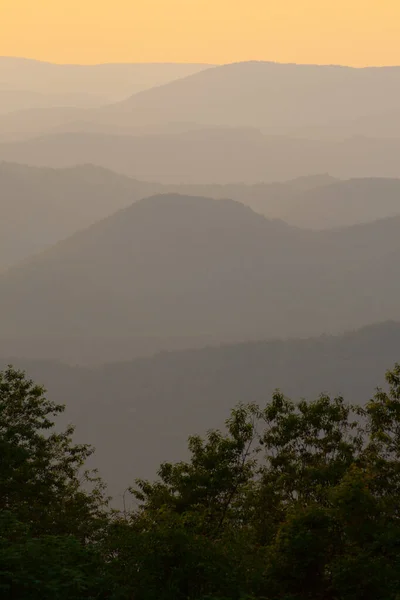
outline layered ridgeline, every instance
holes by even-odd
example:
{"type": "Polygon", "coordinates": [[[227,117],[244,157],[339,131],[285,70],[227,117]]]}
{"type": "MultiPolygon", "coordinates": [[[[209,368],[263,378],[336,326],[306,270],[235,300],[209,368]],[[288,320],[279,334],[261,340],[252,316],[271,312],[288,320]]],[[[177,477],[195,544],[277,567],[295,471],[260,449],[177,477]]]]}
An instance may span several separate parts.
{"type": "Polygon", "coordinates": [[[86,65],[64,65],[12,57],[0,57],[0,113],[33,108],[43,108],[72,106],[83,107],[97,106],[124,99],[133,94],[148,88],[161,85],[197,72],[210,66],[199,64],[177,64],[137,63],[86,65]]]}
{"type": "MultiPolygon", "coordinates": [[[[400,178],[400,168],[397,158],[400,153],[400,138],[373,138],[353,137],[338,141],[266,135],[256,129],[246,128],[219,128],[195,129],[188,126],[187,131],[154,133],[148,136],[139,131],[134,134],[124,126],[119,127],[116,134],[110,127],[103,129],[91,125],[88,132],[79,125],[69,128],[63,132],[57,132],[55,113],[51,115],[53,133],[20,141],[9,142],[5,141],[0,144],[0,160],[38,166],[65,167],[79,164],[92,163],[138,179],[168,183],[247,183],[283,181],[315,173],[328,173],[337,178],[381,177],[400,178]]],[[[27,127],[39,123],[38,115],[24,115],[27,127]]],[[[7,126],[15,128],[11,114],[7,119],[7,126]]],[[[0,143],[2,128],[0,123],[0,143]]]]}
{"type": "Polygon", "coordinates": [[[398,263],[400,255],[399,216],[363,225],[322,232],[294,228],[278,220],[269,220],[238,202],[180,195],[160,195],[139,201],[2,274],[0,280],[1,335],[3,340],[47,339],[55,342],[52,356],[60,356],[62,340],[73,339],[78,357],[81,348],[80,339],[125,340],[163,339],[162,347],[169,347],[168,340],[183,338],[190,341],[211,338],[215,341],[277,336],[302,336],[341,331],[382,320],[399,318],[400,292],[397,282],[398,263]]]}
{"type": "Polygon", "coordinates": [[[400,99],[400,69],[395,67],[367,69],[249,62],[208,68],[192,75],[134,94],[126,100],[91,109],[61,107],[41,108],[7,114],[0,118],[0,159],[41,166],[61,167],[90,162],[140,179],[160,181],[164,183],[211,183],[273,181],[293,178],[307,174],[328,172],[339,178],[370,177],[400,177],[397,157],[400,152],[398,108],[400,99]]]}
{"type": "Polygon", "coordinates": [[[301,177],[290,181],[248,185],[244,184],[206,185],[165,184],[136,180],[90,164],[62,169],[38,168],[9,163],[0,163],[0,269],[10,266],[83,229],[140,199],[159,193],[177,192],[181,194],[233,199],[241,202],[269,218],[278,218],[296,226],[319,229],[352,225],[400,214],[400,179],[377,179],[371,178],[340,181],[326,174],[301,177]]]}
{"type": "Polygon", "coordinates": [[[151,193],[153,186],[139,182],[103,169],[87,165],[66,169],[40,169],[14,164],[0,163],[0,269],[12,265],[90,225],[138,199],[151,193]]]}
{"type": "Polygon", "coordinates": [[[282,211],[280,216],[290,224],[302,227],[317,229],[325,229],[353,225],[359,223],[366,223],[386,217],[400,215],[400,179],[368,178],[354,179],[332,183],[328,185],[319,186],[297,194],[293,198],[282,211]]]}
{"type": "MultiPolygon", "coordinates": [[[[327,175],[306,177],[283,183],[248,185],[167,185],[154,182],[138,181],[92,165],[85,165],[63,169],[38,168],[9,163],[0,163],[0,269],[8,267],[61,240],[126,206],[142,198],[158,193],[175,191],[192,195],[200,195],[218,198],[227,197],[239,200],[270,217],[280,217],[285,215],[299,193],[335,181],[327,175]]],[[[385,207],[381,204],[381,216],[385,216],[385,207]]]]}
{"type": "Polygon", "coordinates": [[[400,67],[369,68],[359,69],[337,66],[299,65],[256,61],[230,64],[206,70],[194,75],[152,90],[147,90],[108,109],[116,117],[123,114],[133,123],[178,122],[192,122],[207,125],[230,126],[249,126],[266,129],[271,132],[285,133],[312,127],[346,124],[346,136],[352,133],[348,123],[380,114],[391,114],[398,109],[400,97],[400,67]]]}
{"type": "Polygon", "coordinates": [[[109,485],[117,506],[122,509],[121,493],[139,476],[153,477],[160,462],[167,460],[184,460],[187,456],[186,437],[194,432],[202,434],[211,427],[221,426],[231,408],[240,402],[257,402],[263,406],[277,387],[295,400],[305,397],[313,400],[321,393],[342,394],[349,402],[364,403],[373,395],[375,386],[382,384],[385,368],[399,360],[400,348],[400,324],[386,323],[337,337],[323,336],[315,339],[259,342],[160,354],[150,358],[93,368],[71,367],[51,361],[37,361],[17,359],[8,354],[0,361],[5,365],[11,362],[25,369],[30,376],[47,387],[49,398],[67,405],[65,423],[76,422],[78,440],[94,444],[96,450],[93,465],[97,466],[109,485]]]}
{"type": "MultiPolygon", "coordinates": [[[[347,67],[283,64],[264,62],[243,62],[205,69],[203,65],[187,67],[187,77],[183,77],[182,65],[165,66],[159,82],[175,78],[167,70],[174,71],[176,80],[138,93],[133,89],[125,95],[133,94],[130,98],[98,110],[84,111],[78,116],[77,112],[59,111],[57,120],[59,126],[66,128],[75,121],[80,120],[84,131],[86,124],[137,127],[184,123],[204,126],[251,127],[261,128],[273,133],[312,133],[317,128],[327,128],[331,132],[342,125],[344,135],[369,134],[368,119],[392,119],[395,124],[400,98],[400,69],[395,67],[356,69],[347,67]],[[364,118],[367,124],[366,129],[361,126],[364,118]]],[[[87,90],[90,82],[100,80],[108,83],[108,95],[120,88],[123,80],[126,91],[147,67],[140,65],[106,65],[96,68],[65,67],[57,70],[57,77],[69,82],[68,92],[75,90],[76,80],[80,83],[79,91],[87,90]]],[[[49,131],[49,113],[44,111],[37,115],[36,129],[42,133],[49,131]]],[[[17,120],[13,124],[13,132],[25,133],[27,126],[17,120]]],[[[0,133],[11,132],[5,118],[0,124],[0,133]]],[[[36,65],[37,70],[45,71],[55,67],[36,65]]],[[[154,73],[162,73],[162,67],[158,65],[152,67],[154,73]]],[[[380,130],[375,125],[374,134],[379,136],[380,130]]]]}

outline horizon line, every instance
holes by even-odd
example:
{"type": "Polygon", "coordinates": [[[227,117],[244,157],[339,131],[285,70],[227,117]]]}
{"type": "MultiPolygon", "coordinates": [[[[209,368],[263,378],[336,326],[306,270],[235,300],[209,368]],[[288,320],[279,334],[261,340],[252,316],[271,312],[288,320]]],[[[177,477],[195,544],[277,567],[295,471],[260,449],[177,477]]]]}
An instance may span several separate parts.
{"type": "Polygon", "coordinates": [[[343,68],[356,70],[373,69],[399,68],[400,64],[393,64],[371,65],[358,66],[339,63],[321,63],[315,62],[299,63],[291,61],[284,61],[260,59],[234,60],[230,62],[222,63],[213,63],[197,61],[111,61],[87,63],[65,62],[61,62],[14,55],[0,55],[0,60],[16,60],[42,64],[47,65],[65,67],[89,67],[143,65],[156,65],[160,66],[183,65],[195,65],[209,67],[219,67],[238,64],[255,63],[259,63],[272,64],[286,66],[297,66],[343,68]]]}

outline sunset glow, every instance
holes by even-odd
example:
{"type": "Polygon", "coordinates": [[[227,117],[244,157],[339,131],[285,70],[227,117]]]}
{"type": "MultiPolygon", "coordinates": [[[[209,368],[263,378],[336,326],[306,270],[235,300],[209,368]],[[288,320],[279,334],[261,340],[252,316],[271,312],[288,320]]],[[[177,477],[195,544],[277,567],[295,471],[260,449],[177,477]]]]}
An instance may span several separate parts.
{"type": "Polygon", "coordinates": [[[370,2],[363,0],[212,0],[108,0],[0,0],[0,55],[19,56],[64,63],[133,62],[197,62],[220,63],[255,59],[281,62],[347,64],[361,66],[369,65],[400,64],[400,2],[393,0],[370,2]]]}

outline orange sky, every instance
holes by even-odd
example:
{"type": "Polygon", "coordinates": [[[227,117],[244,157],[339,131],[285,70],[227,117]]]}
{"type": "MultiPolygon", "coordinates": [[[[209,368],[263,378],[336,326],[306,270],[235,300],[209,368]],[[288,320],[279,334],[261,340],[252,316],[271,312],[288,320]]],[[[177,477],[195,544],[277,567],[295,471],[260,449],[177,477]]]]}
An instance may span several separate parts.
{"type": "Polygon", "coordinates": [[[75,62],[79,63],[149,61],[165,62],[169,61],[222,63],[249,59],[272,60],[283,62],[347,64],[361,66],[367,65],[400,64],[400,0],[0,0],[0,55],[21,56],[57,62],[75,62]]]}

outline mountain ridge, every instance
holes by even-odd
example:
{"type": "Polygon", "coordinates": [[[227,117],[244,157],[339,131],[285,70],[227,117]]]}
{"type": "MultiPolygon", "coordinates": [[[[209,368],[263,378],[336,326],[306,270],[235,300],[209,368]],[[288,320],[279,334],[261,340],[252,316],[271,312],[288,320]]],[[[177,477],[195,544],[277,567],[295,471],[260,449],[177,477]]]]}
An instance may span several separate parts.
{"type": "Polygon", "coordinates": [[[0,335],[4,338],[25,336],[36,337],[100,336],[131,337],[149,336],[174,337],[214,335],[222,340],[228,335],[234,338],[308,336],[324,332],[333,333],[387,319],[397,319],[400,302],[395,275],[400,254],[400,216],[372,223],[327,232],[309,231],[290,226],[280,221],[269,220],[239,202],[170,194],[141,200],[46,250],[28,261],[0,275],[0,311],[8,317],[1,324],[0,335]]]}
{"type": "MultiPolygon", "coordinates": [[[[138,126],[182,122],[193,122],[207,126],[241,126],[274,129],[282,134],[288,129],[328,127],[332,121],[343,122],[378,113],[397,109],[400,99],[400,67],[367,67],[360,69],[349,67],[322,65],[297,65],[293,63],[279,63],[259,61],[248,61],[198,68],[185,76],[157,82],[132,91],[110,102],[105,106],[85,114],[89,122],[118,127],[138,126]]],[[[50,132],[47,117],[44,112],[36,127],[36,133],[50,132]]],[[[65,126],[74,118],[68,113],[60,112],[54,125],[65,126]]],[[[20,124],[16,118],[13,127],[22,137],[25,133],[26,120],[22,114],[20,124]]],[[[6,121],[0,121],[0,135],[10,134],[6,121]]]]}
{"type": "Polygon", "coordinates": [[[400,154],[400,138],[371,138],[355,137],[342,141],[298,139],[294,137],[264,135],[251,128],[218,128],[209,133],[187,132],[176,135],[169,133],[148,135],[116,134],[94,132],[88,133],[76,132],[45,135],[28,140],[0,143],[0,160],[28,164],[36,166],[63,167],[89,162],[141,180],[156,180],[164,184],[233,183],[245,183],[286,181],[310,173],[329,173],[333,176],[343,179],[358,177],[400,177],[400,168],[396,157],[400,154]]]}
{"type": "Polygon", "coordinates": [[[302,340],[271,340],[176,352],[163,352],[152,357],[87,368],[68,366],[51,361],[38,361],[7,356],[0,360],[3,365],[11,363],[26,370],[28,375],[46,387],[52,400],[66,405],[65,423],[77,423],[76,439],[95,445],[96,449],[92,464],[109,483],[109,491],[118,503],[118,496],[135,477],[153,477],[161,461],[184,460],[187,455],[187,436],[194,432],[204,435],[210,427],[222,427],[229,411],[240,402],[255,402],[265,406],[276,388],[295,400],[316,398],[321,392],[344,397],[345,402],[364,404],[374,394],[376,386],[384,382],[384,372],[399,360],[400,322],[384,322],[339,336],[324,336],[302,340]]]}

